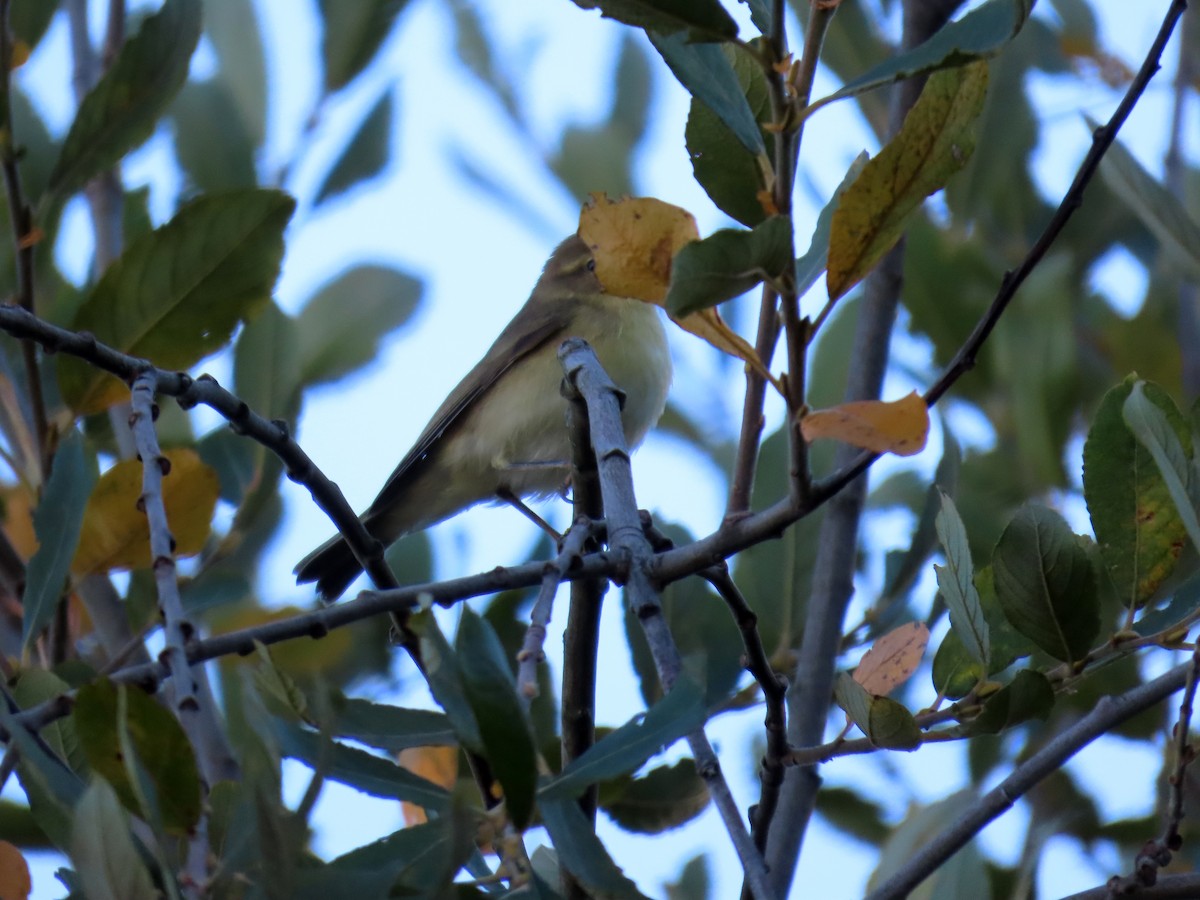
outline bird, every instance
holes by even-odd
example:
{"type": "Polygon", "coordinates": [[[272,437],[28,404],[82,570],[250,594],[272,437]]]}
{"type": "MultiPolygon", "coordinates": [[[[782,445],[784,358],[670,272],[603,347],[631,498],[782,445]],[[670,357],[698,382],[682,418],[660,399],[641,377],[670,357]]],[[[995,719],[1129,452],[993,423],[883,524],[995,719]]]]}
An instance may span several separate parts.
{"type": "MultiPolygon", "coordinates": [[[[448,395],[360,519],[372,536],[388,546],[406,535],[425,529],[479,503],[510,498],[544,498],[563,491],[569,476],[571,455],[566,420],[566,401],[559,392],[564,373],[556,355],[559,345],[570,337],[582,338],[590,344],[603,368],[626,397],[621,416],[628,446],[637,447],[664,411],[672,374],[671,356],[658,308],[643,300],[606,293],[595,273],[595,258],[589,245],[576,234],[562,241],[550,256],[529,298],[474,367],[448,395]]],[[[316,582],[317,591],[326,602],[337,599],[362,570],[344,539],[338,534],[310,553],[294,568],[298,584],[316,582]]]]}

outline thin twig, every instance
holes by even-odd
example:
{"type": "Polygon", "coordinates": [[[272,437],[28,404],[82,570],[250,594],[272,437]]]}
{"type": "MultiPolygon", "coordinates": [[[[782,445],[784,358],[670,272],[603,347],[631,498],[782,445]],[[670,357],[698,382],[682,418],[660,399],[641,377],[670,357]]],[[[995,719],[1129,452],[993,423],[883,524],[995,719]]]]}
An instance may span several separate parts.
{"type": "Polygon", "coordinates": [[[545,658],[543,648],[557,590],[571,569],[579,563],[584,546],[591,536],[591,525],[587,519],[577,520],[564,537],[562,547],[555,559],[544,563],[544,573],[539,592],[530,613],[530,624],[526,631],[522,647],[517,656],[518,666],[517,686],[520,696],[530,701],[539,694],[537,672],[538,666],[545,658]]]}
{"type": "MultiPolygon", "coordinates": [[[[803,134],[804,121],[797,122],[794,131],[787,127],[791,104],[806,105],[810,97],[823,38],[836,9],[815,6],[811,9],[805,36],[803,53],[794,77],[789,75],[790,85],[782,81],[783,75],[774,69],[774,64],[786,58],[786,34],[784,30],[785,2],[773,0],[772,54],[776,59],[766,58],[764,70],[772,87],[771,94],[775,123],[781,130],[775,134],[775,181],[772,192],[772,200],[778,208],[790,211],[795,169],[803,134]]],[[[749,509],[762,430],[766,383],[762,375],[747,366],[742,419],[725,518],[727,522],[735,521],[745,516],[749,509]]],[[[780,332],[779,297],[773,286],[764,284],[760,308],[755,348],[758,355],[769,370],[780,332]]],[[[802,365],[799,370],[789,372],[789,379],[796,379],[802,395],[804,373],[802,365]]],[[[793,467],[803,470],[807,467],[793,463],[793,467]]],[[[802,455],[804,448],[795,448],[802,455]]]]}
{"type": "Polygon", "coordinates": [[[1160,871],[1171,863],[1173,856],[1183,845],[1180,827],[1184,814],[1184,798],[1187,767],[1196,759],[1196,751],[1189,739],[1200,664],[1200,644],[1194,651],[1188,670],[1177,719],[1172,732],[1175,754],[1175,766],[1168,780],[1168,795],[1164,817],[1164,828],[1161,837],[1146,841],[1136,853],[1132,872],[1123,876],[1113,876],[1106,885],[1112,896],[1122,896],[1139,893],[1142,888],[1153,886],[1158,882],[1160,871]]]}
{"type": "MultiPolygon", "coordinates": [[[[31,313],[35,311],[34,252],[39,239],[33,226],[32,213],[23,195],[11,110],[12,42],[8,27],[9,0],[0,0],[0,110],[4,118],[0,122],[0,164],[2,168],[13,235],[17,285],[16,302],[31,313]]],[[[48,473],[49,455],[49,428],[35,343],[27,340],[20,342],[29,394],[29,405],[37,443],[37,458],[29,461],[41,479],[48,473]]]]}

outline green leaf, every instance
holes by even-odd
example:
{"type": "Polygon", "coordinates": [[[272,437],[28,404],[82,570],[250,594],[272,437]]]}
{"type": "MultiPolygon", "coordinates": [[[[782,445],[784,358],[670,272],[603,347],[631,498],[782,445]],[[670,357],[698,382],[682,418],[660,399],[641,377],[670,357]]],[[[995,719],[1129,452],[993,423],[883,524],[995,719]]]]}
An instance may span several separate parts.
{"type": "Polygon", "coordinates": [[[189,834],[201,815],[200,779],[191,746],[180,724],[172,714],[139,689],[102,680],[79,688],[72,718],[92,770],[111,784],[127,808],[142,816],[143,811],[137,797],[138,787],[130,778],[121,746],[119,712],[120,694],[124,692],[126,713],[124,725],[142,768],[155,790],[164,828],[173,835],[189,834]]]}
{"type": "MultiPolygon", "coordinates": [[[[407,887],[428,890],[445,878],[456,873],[473,847],[468,832],[465,843],[455,827],[455,816],[441,816],[434,821],[408,827],[338,857],[329,863],[330,870],[342,874],[358,872],[382,876],[385,898],[389,889],[398,882],[407,887]]],[[[426,894],[406,893],[402,896],[430,896],[426,894]]]]}
{"type": "Polygon", "coordinates": [[[160,896],[130,834],[130,819],[118,802],[113,787],[102,778],[95,778],[83,795],[76,809],[70,856],[82,889],[90,900],[155,900],[160,896]]]}
{"type": "MultiPolygon", "coordinates": [[[[41,703],[70,693],[71,685],[50,671],[39,668],[26,668],[21,671],[16,682],[12,687],[12,697],[21,709],[29,709],[41,703]]],[[[88,775],[87,759],[71,718],[67,716],[43,726],[37,731],[48,748],[68,765],[75,772],[83,777],[88,775]]]]}
{"type": "Polygon", "coordinates": [[[489,624],[468,607],[464,606],[455,645],[466,693],[474,713],[489,763],[504,792],[506,810],[515,827],[522,832],[531,820],[537,783],[537,755],[527,711],[518,694],[512,670],[497,636],[489,624]]]}
{"type": "Polygon", "coordinates": [[[920,746],[922,737],[921,730],[911,713],[900,703],[890,698],[871,695],[847,673],[839,673],[835,686],[835,699],[851,719],[875,746],[888,749],[913,750],[920,746]]]}
{"type": "MultiPolygon", "coordinates": [[[[719,209],[751,228],[768,217],[759,196],[773,179],[771,161],[765,151],[750,152],[734,133],[706,103],[692,97],[685,132],[685,142],[695,178],[719,209]]],[[[723,45],[721,50],[731,66],[756,122],[770,121],[771,113],[768,87],[761,66],[749,55],[729,45],[723,45]]]]}
{"type": "Polygon", "coordinates": [[[683,31],[688,41],[723,41],[735,38],[738,30],[736,23],[717,0],[575,0],[576,5],[587,10],[599,8],[603,17],[615,19],[625,24],[668,35],[683,31]]]}
{"type": "Polygon", "coordinates": [[[863,796],[852,787],[823,787],[816,799],[816,812],[832,827],[854,838],[879,847],[892,831],[886,823],[884,809],[875,801],[863,796]]]}
{"type": "Polygon", "coordinates": [[[658,834],[687,823],[704,811],[710,800],[707,786],[697,773],[693,760],[685,758],[672,765],[655,767],[641,777],[621,779],[601,785],[599,796],[599,807],[621,828],[628,832],[647,834],[658,834]]]}
{"type": "Polygon", "coordinates": [[[1017,673],[1012,682],[990,696],[986,701],[981,712],[969,725],[971,733],[998,734],[1008,728],[1033,718],[1044,720],[1048,717],[1055,700],[1054,691],[1048,680],[1042,673],[1029,669],[1022,669],[1017,673]]]}
{"type": "Polygon", "coordinates": [[[431,746],[446,746],[458,743],[447,716],[436,711],[405,708],[375,703],[359,699],[342,699],[336,703],[336,713],[331,729],[335,735],[348,738],[391,753],[412,747],[431,746]]]}
{"type": "Polygon", "coordinates": [[[971,656],[986,669],[990,660],[989,630],[980,599],[974,584],[974,569],[965,528],[952,499],[946,493],[939,491],[941,509],[937,516],[935,525],[947,562],[947,568],[935,566],[939,589],[948,606],[951,628],[957,633],[971,656]]]}
{"type": "Polygon", "coordinates": [[[1133,630],[1144,637],[1163,632],[1189,619],[1196,610],[1200,608],[1200,577],[1194,576],[1176,590],[1170,601],[1163,607],[1140,617],[1133,625],[1133,630]]]}
{"type": "Polygon", "coordinates": [[[994,585],[993,568],[989,565],[977,570],[974,585],[979,595],[984,616],[989,628],[990,660],[986,668],[968,653],[958,633],[952,630],[947,633],[935,655],[932,668],[932,678],[935,689],[950,699],[958,699],[966,695],[981,681],[1008,668],[1015,660],[1032,654],[1035,649],[1030,640],[1015,630],[1001,609],[994,585]]]}
{"type": "Polygon", "coordinates": [[[349,269],[320,288],[299,314],[297,321],[297,348],[300,384],[311,385],[330,382],[349,374],[375,359],[382,339],[410,319],[417,308],[423,293],[424,283],[394,268],[374,265],[360,265],[349,269]]]}
{"type": "MultiPolygon", "coordinates": [[[[169,223],[134,242],[104,274],[78,312],[72,327],[93,333],[98,340],[123,352],[143,357],[164,368],[185,369],[226,343],[236,323],[251,318],[269,302],[284,250],[283,233],[294,208],[292,198],[273,190],[248,190],[201,197],[182,208],[169,223]]],[[[64,398],[78,413],[95,413],[127,396],[127,389],[120,381],[80,361],[64,357],[59,364],[59,379],[64,398]]]]}
{"type": "Polygon", "coordinates": [[[577,797],[591,785],[634,771],[654,755],[660,752],[685,735],[702,727],[707,717],[703,691],[692,679],[684,675],[677,680],[668,695],[650,708],[640,720],[636,718],[607,735],[566,766],[560,775],[543,783],[538,796],[548,798],[577,797]]]}
{"type": "MultiPolygon", "coordinates": [[[[1123,409],[1133,390],[1136,376],[1132,375],[1106,393],[1094,417],[1083,450],[1083,490],[1101,556],[1122,603],[1138,608],[1148,601],[1175,569],[1188,534],[1181,517],[1177,514],[1164,478],[1146,447],[1136,439],[1124,419],[1123,409]]],[[[1155,384],[1145,383],[1145,398],[1163,413],[1179,442],[1190,451],[1191,439],[1185,420],[1168,394],[1155,384]]]]}
{"type": "Polygon", "coordinates": [[[58,848],[63,849],[69,847],[73,818],[73,810],[84,790],[84,786],[79,777],[48,751],[27,728],[17,723],[5,702],[0,702],[0,724],[8,734],[8,739],[19,753],[17,772],[21,786],[27,796],[35,822],[58,848]]]}
{"type": "Polygon", "coordinates": [[[574,799],[543,800],[539,805],[544,826],[551,838],[560,863],[596,898],[618,900],[643,897],[634,884],[620,870],[596,835],[593,827],[574,799]]]}
{"type": "Polygon", "coordinates": [[[1034,0],[989,0],[960,19],[945,26],[926,41],[909,51],[892,57],[844,86],[833,94],[809,106],[809,113],[831,102],[870,91],[882,86],[946,68],[963,66],[995,55],[1018,33],[1028,19],[1034,0]]]}
{"type": "Polygon", "coordinates": [[[765,146],[760,129],[732,65],[720,48],[714,45],[688,43],[682,34],[667,36],[650,32],[649,38],[675,76],[690,94],[708,106],[729,128],[746,149],[754,156],[765,153],[765,146]]]}
{"type": "Polygon", "coordinates": [[[1138,381],[1133,387],[1122,408],[1124,421],[1137,439],[1149,452],[1159,470],[1171,500],[1193,545],[1200,551],[1200,522],[1197,517],[1190,453],[1185,450],[1166,413],[1146,395],[1146,382],[1138,381]]]}
{"type": "Polygon", "coordinates": [[[773,12],[768,0],[738,0],[749,6],[752,24],[764,35],[771,32],[773,24],[773,12]]]}
{"type": "Polygon", "coordinates": [[[791,221],[787,216],[773,216],[750,231],[723,229],[704,239],[686,244],[673,258],[670,282],[664,304],[673,316],[680,318],[740,296],[765,280],[778,278],[793,261],[791,221]]]}
{"type": "Polygon", "coordinates": [[[59,5],[58,0],[12,0],[9,7],[8,24],[13,42],[23,43],[30,51],[38,44],[48,28],[59,5]]]}
{"type": "Polygon", "coordinates": [[[464,678],[456,652],[448,643],[431,611],[425,610],[410,617],[410,626],[420,639],[421,654],[425,664],[426,676],[432,694],[447,716],[460,744],[473,752],[481,754],[485,751],[479,725],[467,696],[464,678]]]}
{"type": "MultiPolygon", "coordinates": [[[[1184,267],[1192,280],[1200,278],[1200,224],[1190,215],[1178,196],[1147,171],[1120,141],[1114,141],[1105,154],[1100,167],[1101,176],[1115,194],[1119,197],[1158,240],[1174,262],[1184,267]]],[[[1088,123],[1094,129],[1099,126],[1089,118],[1088,123]]]]}
{"type": "Polygon", "coordinates": [[[188,81],[170,106],[170,114],[174,124],[174,144],[176,156],[193,189],[203,192],[211,192],[254,187],[257,180],[254,155],[254,141],[245,126],[236,106],[236,99],[224,80],[188,81]]]}
{"type": "Polygon", "coordinates": [[[820,212],[808,249],[803,256],[796,260],[796,290],[798,296],[803,296],[816,282],[827,267],[830,238],[833,217],[847,188],[856,181],[869,161],[869,156],[864,150],[854,159],[833,195],[820,212]]]}
{"type": "Polygon", "coordinates": [[[285,756],[299,760],[328,778],[348,785],[373,796],[403,800],[434,811],[441,811],[448,805],[449,795],[443,788],[410,772],[392,761],[335,741],[324,742],[321,733],[274,718],[271,723],[272,733],[278,741],[280,752],[285,756]]]}
{"type": "Polygon", "coordinates": [[[1045,507],[1027,504],[1016,513],[1001,535],[993,556],[993,569],[997,596],[1005,615],[1015,628],[1056,659],[1066,662],[1081,660],[1088,653],[1099,631],[1099,597],[1095,573],[1087,555],[1062,517],[1045,507]]]}
{"type": "Polygon", "coordinates": [[[220,69],[220,81],[226,86],[236,108],[240,122],[239,132],[247,135],[253,148],[262,145],[265,133],[267,79],[261,32],[252,0],[206,0],[204,12],[204,27],[218,58],[220,69]]]}
{"type": "Polygon", "coordinates": [[[186,79],[190,59],[199,39],[201,27],[201,0],[165,0],[160,10],[145,19],[138,34],[123,45],[112,66],[82,100],[52,173],[48,190],[57,205],[83,186],[88,180],[112,166],[125,154],[145,141],[153,132],[157,121],[186,79]]]}
{"type": "Polygon", "coordinates": [[[385,91],[364,118],[317,190],[313,204],[316,206],[378,175],[385,168],[390,156],[394,99],[391,91],[385,91]]]}
{"type": "Polygon", "coordinates": [[[356,77],[370,62],[384,40],[390,33],[397,17],[408,4],[408,0],[360,0],[350,3],[339,0],[318,0],[323,23],[322,55],[325,69],[324,85],[327,92],[339,90],[356,77]]]}
{"type": "Polygon", "coordinates": [[[984,62],[932,75],[897,135],[871,160],[844,193],[831,221],[827,280],[829,299],[838,299],[866,275],[900,237],[905,219],[967,162],[975,146],[972,124],[983,108],[989,70],[984,62]]]}
{"type": "Polygon", "coordinates": [[[55,464],[33,517],[39,547],[29,562],[22,602],[24,611],[22,647],[26,650],[51,620],[65,589],[70,565],[79,541],[85,507],[96,479],[95,464],[85,453],[82,437],[72,430],[62,441],[55,459],[55,464]]]}

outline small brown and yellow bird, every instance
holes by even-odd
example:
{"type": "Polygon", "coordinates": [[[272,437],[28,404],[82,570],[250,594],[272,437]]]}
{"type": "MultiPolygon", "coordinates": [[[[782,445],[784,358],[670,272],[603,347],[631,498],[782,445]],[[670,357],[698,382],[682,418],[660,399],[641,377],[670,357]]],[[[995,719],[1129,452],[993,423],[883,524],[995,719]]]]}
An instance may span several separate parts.
{"type": "MultiPolygon", "coordinates": [[[[606,293],[594,273],[595,264],[587,243],[573,235],[555,248],[529,298],[480,361],[451,392],[361,518],[368,531],[386,545],[504,493],[523,498],[547,497],[562,489],[569,474],[570,447],[566,426],[566,402],[558,390],[564,374],[556,355],[561,342],[571,337],[583,338],[591,345],[604,369],[626,396],[622,417],[629,447],[636,446],[656,423],[664,409],[672,371],[670,353],[658,310],[651,303],[606,293]]],[[[319,593],[329,601],[340,596],[362,569],[342,537],[336,536],[307,556],[294,569],[299,583],[316,582],[319,593]]]]}

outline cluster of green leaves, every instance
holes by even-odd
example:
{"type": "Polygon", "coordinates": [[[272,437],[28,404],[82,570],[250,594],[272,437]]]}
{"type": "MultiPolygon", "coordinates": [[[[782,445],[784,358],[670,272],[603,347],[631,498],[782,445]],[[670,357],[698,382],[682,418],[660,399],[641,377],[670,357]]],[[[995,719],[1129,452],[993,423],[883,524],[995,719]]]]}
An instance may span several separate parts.
{"type": "MultiPolygon", "coordinates": [[[[257,413],[294,421],[306,390],[338,379],[372,361],[387,334],[411,318],[422,296],[421,281],[387,264],[352,262],[289,315],[272,300],[288,228],[297,226],[296,203],[260,165],[268,115],[263,39],[251,0],[165,0],[158,9],[131,21],[130,34],[97,82],[87,91],[64,137],[51,136],[16,77],[7,94],[12,123],[0,151],[16,159],[35,226],[34,312],[53,323],[95,335],[102,343],[165,368],[188,370],[219,351],[232,353],[233,386],[257,413]],[[65,203],[157,132],[172,136],[184,186],[165,222],[151,221],[148,188],[119,189],[102,224],[112,258],[96,257],[93,283],[77,288],[58,271],[54,249],[65,203]],[[216,67],[203,81],[188,72],[202,37],[216,55],[216,67]]],[[[42,636],[63,604],[88,611],[69,622],[103,636],[101,661],[158,619],[140,492],[140,463],[122,462],[110,412],[130,398],[127,386],[74,358],[47,356],[41,361],[40,386],[52,432],[53,469],[44,483],[26,379],[20,345],[5,337],[0,344],[10,399],[0,425],[13,476],[3,483],[6,539],[27,559],[22,620],[4,620],[5,648],[23,647],[25,663],[12,688],[21,709],[77,688],[73,715],[34,736],[20,727],[6,726],[21,748],[18,775],[31,805],[0,808],[0,836],[23,847],[56,846],[73,862],[61,875],[70,888],[95,897],[179,896],[174,878],[203,813],[194,751],[174,717],[140,690],[111,685],[80,659],[60,660],[53,673],[36,665],[49,658],[42,636]],[[132,569],[122,603],[105,610],[87,603],[85,579],[132,569]],[[148,824],[155,840],[139,840],[130,829],[130,815],[148,824]]],[[[256,624],[276,615],[258,605],[257,562],[280,522],[280,463],[270,454],[223,426],[202,434],[178,407],[165,403],[157,427],[172,467],[163,489],[178,554],[196,557],[181,585],[187,614],[208,629],[256,624]],[[212,530],[217,500],[236,512],[227,528],[212,530]]],[[[251,749],[238,754],[250,788],[214,785],[205,826],[230,879],[270,871],[275,838],[300,855],[286,863],[307,866],[307,831],[280,801],[279,746],[247,738],[256,714],[238,714],[241,691],[227,690],[230,736],[251,749]]],[[[406,3],[321,4],[324,77],[319,105],[333,99],[363,74],[406,3]]],[[[391,161],[391,93],[385,90],[368,110],[305,203],[304,217],[380,174],[391,161]]],[[[387,670],[386,625],[367,622],[320,644],[316,653],[284,654],[298,678],[320,671],[327,683],[339,684],[387,670]]],[[[60,4],[18,1],[10,5],[11,38],[20,57],[36,52],[60,4]]],[[[16,242],[6,205],[0,267],[9,284],[17,283],[16,242]]],[[[429,552],[416,541],[405,549],[415,567],[429,552]]],[[[64,635],[70,647],[84,633],[64,635]]],[[[242,677],[231,665],[230,685],[242,677]]]]}
{"type": "MultiPolygon", "coordinates": [[[[559,710],[546,666],[539,667],[539,695],[527,708],[513,677],[527,597],[503,593],[478,614],[466,610],[451,642],[428,610],[414,618],[439,712],[381,705],[343,694],[358,679],[387,671],[384,624],[368,624],[260,653],[256,664],[222,662],[222,704],[242,781],[215,783],[203,804],[196,758],[178,722],[135,688],[110,684],[83,662],[21,670],[12,691],[21,709],[78,688],[73,714],[32,735],[0,704],[0,722],[11,734],[29,807],[0,804],[0,836],[26,847],[55,845],[72,860],[62,880],[87,896],[177,896],[175,876],[202,815],[218,868],[213,895],[239,896],[249,883],[276,897],[480,896],[484,889],[451,882],[492,873],[478,846],[503,833],[467,775],[467,757],[486,761],[513,828],[544,827],[554,847],[537,850],[524,896],[555,897],[561,870],[598,896],[641,896],[574,801],[593,784],[608,818],[630,832],[656,834],[697,816],[709,798],[692,762],[652,762],[655,755],[715,712],[755,704],[727,609],[695,578],[668,587],[663,606],[688,672],[664,697],[638,623],[628,615],[626,632],[646,710],[563,767],[558,746],[559,710]],[[325,778],[424,810],[423,821],[327,862],[308,849],[313,800],[325,778]],[[435,784],[393,757],[457,747],[461,784],[435,784]],[[296,810],[282,802],[282,758],[311,766],[314,785],[296,810]],[[131,815],[149,826],[152,842],[130,828],[131,815]]],[[[909,545],[889,555],[855,642],[866,642],[903,620],[950,618],[931,667],[935,693],[962,701],[960,727],[975,781],[1035,748],[1097,698],[1138,683],[1137,662],[1118,643],[1169,643],[1198,613],[1196,415],[1178,411],[1182,375],[1170,296],[1180,272],[1200,271],[1200,230],[1177,198],[1118,147],[1072,228],[1030,280],[957,393],[994,431],[994,447],[963,454],[948,425],[933,483],[903,469],[871,491],[869,510],[907,508],[915,523],[909,545]],[[1089,285],[1089,272],[1116,247],[1126,248],[1153,275],[1140,313],[1125,321],[1089,285]],[[1082,486],[1097,542],[1079,537],[1044,501],[1077,483],[1063,462],[1081,421],[1089,421],[1082,486]],[[938,597],[914,590],[939,547],[938,597]],[[994,738],[1019,726],[1024,742],[994,738]]],[[[745,39],[718,0],[575,0],[624,23],[612,110],[599,124],[566,126],[557,147],[541,147],[517,79],[499,63],[488,31],[470,3],[454,3],[458,55],[555,179],[574,195],[631,193],[633,153],[647,132],[652,64],[639,29],[693,99],[679,151],[714,204],[738,223],[681,253],[667,304],[678,315],[728,301],[765,282],[807,292],[825,272],[831,305],[810,358],[808,404],[836,405],[849,368],[859,282],[903,233],[908,235],[904,302],[909,328],[947,362],[1048,213],[1028,169],[1040,125],[1023,87],[1035,73],[1065,77],[1076,60],[1104,57],[1085,0],[1053,0],[1059,21],[1031,18],[1027,0],[988,0],[912,52],[897,55],[860,4],[845,3],[832,20],[821,59],[845,86],[807,106],[773,109],[766,73],[777,65],[763,36],[745,39]],[[883,142],[888,114],[879,87],[928,74],[928,85],[901,131],[872,158],[858,158],[820,216],[806,253],[797,257],[793,222],[776,207],[775,136],[804,120],[811,140],[827,102],[853,102],[883,142]],[[945,185],[945,211],[935,218],[921,204],[945,185]]],[[[233,350],[233,387],[257,413],[293,420],[307,390],[360,368],[418,305],[422,285],[408,274],[364,261],[317,290],[295,317],[282,312],[271,296],[297,205],[259,164],[269,117],[262,40],[250,0],[167,0],[135,29],[61,141],[52,137],[18,87],[9,96],[23,179],[45,246],[53,246],[64,202],[156,132],[169,128],[186,188],[168,222],[152,227],[146,190],[125,191],[120,255],[97,266],[95,283],[80,291],[59,274],[48,251],[36,255],[37,313],[161,365],[187,369],[221,349],[233,350]],[[210,78],[188,78],[188,63],[203,34],[217,59],[210,78]]],[[[43,389],[61,440],[50,480],[37,484],[36,443],[23,419],[0,408],[0,427],[23,482],[4,487],[10,536],[21,510],[35,509],[21,644],[34,647],[69,578],[106,571],[88,517],[88,495],[132,504],[96,473],[117,448],[106,411],[125,397],[121,384],[71,360],[48,359],[43,389]]],[[[227,529],[204,540],[183,592],[189,615],[220,630],[294,614],[260,609],[252,573],[280,518],[278,462],[227,428],[197,435],[188,417],[165,405],[158,427],[164,444],[195,452],[221,501],[236,511],[227,529]]],[[[738,556],[733,567],[776,669],[788,673],[799,642],[823,513],[738,556]]],[[[1031,858],[1004,870],[973,847],[937,876],[1007,886],[1029,876],[1048,821],[1087,842],[1105,837],[1136,845],[1148,835],[1140,821],[1101,825],[1095,802],[1061,773],[1032,794],[1031,858]]],[[[358,82],[407,2],[321,0],[322,103],[358,82]]],[[[817,809],[830,823],[881,849],[878,876],[888,873],[971,799],[959,793],[893,824],[881,806],[852,786],[823,791],[817,809]]],[[[392,94],[376,96],[301,209],[301,218],[381,173],[391,163],[392,94]]],[[[910,692],[882,698],[845,677],[837,694],[852,718],[879,747],[913,748],[923,737],[910,692]]],[[[673,404],[665,423],[728,472],[734,430],[689,413],[686,402],[673,404]]],[[[760,508],[788,494],[787,434],[780,429],[763,444],[753,502],[760,508]]],[[[539,227],[542,216],[471,152],[450,149],[461,175],[539,227]]],[[[56,5],[13,0],[12,32],[34,52],[56,5]]],[[[152,584],[145,568],[129,580],[126,629],[135,633],[155,615],[152,584]]],[[[420,536],[397,545],[390,556],[413,582],[431,577],[430,547],[420,536]]],[[[668,889],[672,896],[703,897],[708,878],[700,857],[668,889]]],[[[190,501],[172,524],[181,534],[190,514],[207,534],[213,504],[190,501]]],[[[755,29],[770,34],[771,3],[746,0],[755,29]]],[[[831,469],[833,453],[821,443],[809,454],[817,475],[831,469]]],[[[0,249],[0,273],[16,280],[11,240],[0,249]]],[[[1148,740],[1153,721],[1127,722],[1123,735],[1148,740]]],[[[19,347],[4,339],[9,372],[21,373],[19,347]]]]}

